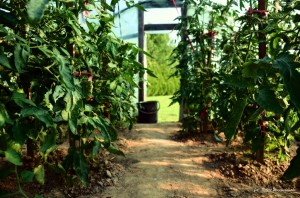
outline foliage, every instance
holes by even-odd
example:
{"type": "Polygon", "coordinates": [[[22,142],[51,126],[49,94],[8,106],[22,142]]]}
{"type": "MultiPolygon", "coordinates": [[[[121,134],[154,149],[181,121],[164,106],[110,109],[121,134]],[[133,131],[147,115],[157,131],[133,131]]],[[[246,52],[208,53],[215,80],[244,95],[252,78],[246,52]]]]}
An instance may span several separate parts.
{"type": "Polygon", "coordinates": [[[148,34],[146,38],[147,38],[147,51],[152,57],[147,57],[147,67],[154,72],[156,77],[152,77],[150,76],[146,79],[148,80],[147,95],[150,96],[158,96],[171,95],[175,93],[179,88],[179,79],[171,76],[175,71],[173,67],[175,65],[170,63],[170,59],[169,58],[174,48],[170,43],[170,40],[168,34],[148,34]]]}
{"type": "MultiPolygon", "coordinates": [[[[224,131],[229,144],[239,131],[244,132],[245,143],[251,142],[253,151],[257,153],[263,149],[278,152],[278,160],[285,160],[288,156],[288,149],[292,142],[299,132],[299,90],[296,86],[299,82],[299,50],[298,46],[299,32],[299,16],[296,11],[300,9],[298,1],[289,4],[281,3],[282,9],[277,13],[274,9],[273,2],[268,2],[268,15],[246,12],[246,13],[235,10],[232,1],[226,6],[217,5],[208,1],[203,0],[194,6],[194,13],[182,19],[180,27],[182,32],[182,41],[174,51],[174,55],[180,62],[176,67],[181,83],[181,89],[173,96],[173,101],[182,103],[184,108],[183,132],[198,132],[206,119],[213,123],[213,130],[224,131]],[[264,57],[259,57],[259,45],[267,44],[267,52],[264,57]]],[[[295,163],[291,163],[285,178],[292,178],[296,167],[295,163]]],[[[240,1],[240,7],[244,10],[249,9],[244,7],[246,1],[240,1]]],[[[186,4],[192,7],[195,2],[186,0],[186,4]]],[[[249,1],[251,9],[257,6],[253,1],[249,1]]],[[[298,155],[293,161],[297,161],[298,155]]]]}
{"type": "MultiPolygon", "coordinates": [[[[94,157],[101,148],[116,154],[124,154],[111,144],[117,137],[117,131],[116,127],[125,126],[129,127],[133,125],[135,106],[131,102],[134,95],[134,90],[137,86],[132,77],[140,72],[146,72],[141,64],[136,61],[136,56],[140,51],[137,47],[118,39],[111,33],[111,29],[114,17],[109,13],[118,1],[112,1],[110,5],[102,1],[92,1],[87,4],[81,1],[38,1],[16,0],[18,1],[0,1],[0,143],[0,155],[16,167],[22,165],[23,157],[26,153],[21,149],[27,144],[27,155],[32,151],[35,157],[40,156],[39,164],[32,170],[25,170],[21,172],[22,177],[29,182],[34,179],[42,184],[46,181],[45,168],[55,165],[60,172],[69,173],[75,171],[78,179],[87,184],[89,166],[87,162],[89,158],[94,157]],[[63,164],[48,162],[48,155],[56,149],[60,142],[59,138],[64,137],[63,132],[67,135],[70,143],[69,153],[65,158],[63,164]],[[84,10],[93,10],[80,25],[78,18],[84,10]],[[67,131],[62,130],[67,127],[67,131]]],[[[134,6],[133,1],[127,1],[128,6],[134,6]]],[[[24,195],[24,191],[20,190],[16,193],[24,195]]],[[[19,173],[15,171],[17,178],[19,173]]]]}

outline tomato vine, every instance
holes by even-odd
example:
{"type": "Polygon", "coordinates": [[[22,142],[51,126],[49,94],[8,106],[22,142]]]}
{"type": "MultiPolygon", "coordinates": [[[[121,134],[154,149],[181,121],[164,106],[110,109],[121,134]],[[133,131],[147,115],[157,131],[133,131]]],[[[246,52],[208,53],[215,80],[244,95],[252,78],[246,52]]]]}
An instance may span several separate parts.
{"type": "MultiPolygon", "coordinates": [[[[179,60],[176,73],[181,79],[181,89],[173,96],[173,101],[181,103],[184,110],[183,127],[182,132],[191,133],[205,132],[209,130],[224,131],[228,144],[234,139],[240,130],[244,134],[244,143],[251,143],[253,152],[257,154],[261,151],[262,145],[264,150],[278,152],[278,160],[286,160],[289,155],[288,149],[295,138],[299,140],[299,106],[300,96],[298,87],[299,81],[299,51],[298,47],[299,29],[299,16],[298,12],[300,3],[296,1],[289,3],[281,2],[281,10],[276,10],[270,0],[265,10],[257,10],[257,1],[241,1],[235,6],[233,1],[224,6],[204,0],[197,2],[186,0],[185,4],[192,8],[193,13],[181,19],[180,27],[182,39],[174,53],[174,57],[179,60]],[[264,41],[267,45],[266,55],[259,56],[259,47],[264,41]],[[192,50],[187,34],[191,38],[193,46],[192,50]],[[205,128],[209,126],[207,122],[211,123],[209,128],[205,128]],[[265,136],[261,135],[264,130],[265,136]],[[236,9],[239,5],[241,9],[236,9]],[[263,41],[261,35],[264,35],[263,41]]],[[[300,174],[293,168],[297,167],[296,162],[300,158],[299,153],[292,161],[290,167],[284,175],[284,178],[292,178],[300,174]]]]}
{"type": "MultiPolygon", "coordinates": [[[[46,182],[45,169],[51,166],[68,178],[71,172],[75,172],[79,180],[84,184],[88,184],[89,159],[94,157],[102,149],[106,149],[111,153],[123,155],[122,151],[113,146],[112,142],[116,140],[118,127],[132,127],[135,119],[134,89],[138,87],[133,77],[140,72],[145,72],[143,66],[135,59],[140,50],[134,45],[123,41],[114,36],[111,29],[114,17],[111,13],[118,1],[112,1],[109,5],[104,1],[81,1],[15,0],[13,1],[0,1],[0,126],[0,155],[10,163],[16,166],[22,166],[24,156],[28,155],[38,159],[38,165],[31,170],[25,170],[20,173],[22,181],[31,181],[35,180],[42,184],[46,182]],[[64,142],[66,137],[70,140],[70,147],[67,155],[62,162],[52,162],[48,161],[49,154],[55,151],[61,142],[64,142]],[[79,23],[78,16],[82,17],[84,23],[79,23]],[[22,149],[27,144],[27,153],[22,149]]],[[[127,6],[135,6],[134,1],[127,1],[127,6]]],[[[17,193],[25,195],[21,189],[17,193]]],[[[15,171],[18,177],[19,172],[15,171]]]]}

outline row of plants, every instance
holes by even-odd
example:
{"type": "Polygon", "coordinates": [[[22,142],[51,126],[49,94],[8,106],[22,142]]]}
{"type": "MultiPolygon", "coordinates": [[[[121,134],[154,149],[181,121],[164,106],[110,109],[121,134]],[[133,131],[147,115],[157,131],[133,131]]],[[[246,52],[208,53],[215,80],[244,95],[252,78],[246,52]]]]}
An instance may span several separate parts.
{"type": "MultiPolygon", "coordinates": [[[[105,149],[112,153],[123,155],[121,151],[114,147],[112,142],[117,139],[117,132],[120,127],[132,128],[135,118],[134,89],[139,87],[132,77],[141,72],[146,72],[142,65],[136,61],[137,54],[142,51],[132,44],[124,42],[113,35],[111,28],[115,17],[111,14],[119,0],[113,0],[109,4],[104,1],[84,0],[65,1],[61,0],[0,0],[0,156],[5,165],[0,167],[1,180],[12,174],[16,175],[18,190],[15,192],[1,192],[3,196],[14,196],[19,195],[29,197],[21,188],[21,182],[38,182],[43,185],[47,177],[46,170],[50,168],[62,175],[69,181],[78,180],[87,185],[90,163],[96,162],[99,151],[105,149]],[[56,151],[60,144],[66,141],[70,144],[68,152],[62,161],[49,160],[49,156],[56,151]],[[33,167],[23,169],[27,158],[34,161],[33,167]]],[[[137,6],[133,1],[125,1],[128,7],[137,6]]]]}
{"type": "MultiPolygon", "coordinates": [[[[182,18],[180,26],[182,40],[173,53],[173,58],[179,62],[176,67],[176,73],[180,78],[181,85],[180,89],[173,97],[173,101],[181,103],[184,109],[182,122],[183,126],[182,133],[196,133],[214,130],[225,133],[228,145],[237,135],[238,131],[244,134],[244,142],[252,144],[252,150],[257,161],[264,162],[264,151],[277,152],[279,160],[286,160],[289,156],[289,148],[295,139],[299,140],[300,134],[299,127],[300,93],[297,87],[300,83],[299,56],[299,17],[300,3],[296,1],[267,1],[241,0],[238,4],[231,0],[226,6],[217,4],[204,0],[198,1],[186,0],[183,5],[193,9],[193,13],[182,18]]],[[[299,167],[300,154],[298,149],[297,154],[291,162],[290,166],[282,178],[289,179],[300,176],[299,167]]]]}

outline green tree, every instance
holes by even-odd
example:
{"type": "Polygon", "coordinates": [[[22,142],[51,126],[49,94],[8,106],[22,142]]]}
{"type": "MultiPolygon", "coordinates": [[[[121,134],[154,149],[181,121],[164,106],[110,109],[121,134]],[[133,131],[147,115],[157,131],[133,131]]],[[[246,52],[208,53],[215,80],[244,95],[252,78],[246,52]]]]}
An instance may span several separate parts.
{"type": "Polygon", "coordinates": [[[174,77],[170,78],[170,76],[174,73],[175,69],[173,68],[174,64],[170,64],[170,56],[174,48],[170,43],[169,34],[147,34],[147,51],[153,56],[147,59],[147,64],[149,69],[153,71],[157,78],[149,76],[148,79],[147,96],[160,95],[171,95],[175,93],[179,88],[179,78],[174,77]]]}

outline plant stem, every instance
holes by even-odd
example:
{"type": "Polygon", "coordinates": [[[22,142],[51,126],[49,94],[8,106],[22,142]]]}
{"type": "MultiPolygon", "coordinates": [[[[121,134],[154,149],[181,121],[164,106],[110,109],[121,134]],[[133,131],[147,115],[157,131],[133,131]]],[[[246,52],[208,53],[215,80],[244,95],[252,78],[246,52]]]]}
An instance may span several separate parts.
{"type": "Polygon", "coordinates": [[[25,198],[29,198],[24,192],[22,189],[20,182],[20,180],[17,169],[17,166],[15,166],[15,170],[14,171],[16,175],[18,189],[19,190],[13,193],[11,193],[4,195],[2,195],[1,198],[12,197],[20,194],[21,195],[25,198]]]}
{"type": "Polygon", "coordinates": [[[22,189],[20,182],[20,180],[17,169],[17,166],[15,166],[15,171],[18,187],[18,192],[23,196],[26,198],[29,198],[24,192],[22,189]]]}

